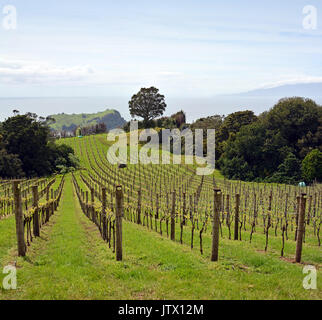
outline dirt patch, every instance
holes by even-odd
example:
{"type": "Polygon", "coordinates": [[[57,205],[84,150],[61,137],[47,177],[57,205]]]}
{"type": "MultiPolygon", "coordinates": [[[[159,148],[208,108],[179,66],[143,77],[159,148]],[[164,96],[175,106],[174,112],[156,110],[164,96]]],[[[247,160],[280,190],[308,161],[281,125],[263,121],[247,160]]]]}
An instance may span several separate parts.
{"type": "Polygon", "coordinates": [[[237,265],[236,267],[243,271],[247,272],[248,273],[252,272],[251,271],[251,268],[245,265],[237,265]]]}
{"type": "Polygon", "coordinates": [[[294,258],[284,257],[280,257],[280,260],[288,262],[294,264],[301,265],[305,266],[303,265],[311,265],[317,268],[317,270],[321,268],[322,266],[321,264],[309,262],[301,261],[303,262],[297,263],[295,262],[294,258]]]}
{"type": "Polygon", "coordinates": [[[256,252],[264,254],[267,254],[267,251],[263,250],[256,250],[256,252]]]}
{"type": "Polygon", "coordinates": [[[279,257],[281,258],[279,259],[290,263],[294,263],[295,265],[295,261],[294,258],[283,257],[279,257]]]}

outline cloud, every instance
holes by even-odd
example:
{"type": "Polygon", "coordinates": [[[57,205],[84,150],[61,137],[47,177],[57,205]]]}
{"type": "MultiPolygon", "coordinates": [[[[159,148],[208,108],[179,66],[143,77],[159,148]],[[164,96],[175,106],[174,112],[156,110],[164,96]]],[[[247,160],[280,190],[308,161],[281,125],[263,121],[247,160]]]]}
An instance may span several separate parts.
{"type": "Polygon", "coordinates": [[[89,79],[93,77],[95,73],[94,69],[88,65],[84,66],[74,66],[68,67],[53,65],[45,62],[21,60],[15,60],[3,58],[0,58],[0,80],[2,84],[42,84],[74,82],[81,82],[89,79]]]}
{"type": "Polygon", "coordinates": [[[0,82],[4,85],[21,85],[68,86],[103,86],[107,85],[116,86],[137,86],[144,85],[156,81],[164,81],[182,78],[182,73],[174,71],[165,71],[149,70],[145,72],[140,72],[136,69],[124,70],[123,66],[116,66],[110,65],[102,66],[98,71],[93,67],[89,65],[79,66],[60,66],[41,61],[22,60],[0,57],[0,82]]]}
{"type": "Polygon", "coordinates": [[[181,72],[167,71],[161,71],[156,73],[157,76],[166,77],[175,77],[183,75],[181,72]]]}

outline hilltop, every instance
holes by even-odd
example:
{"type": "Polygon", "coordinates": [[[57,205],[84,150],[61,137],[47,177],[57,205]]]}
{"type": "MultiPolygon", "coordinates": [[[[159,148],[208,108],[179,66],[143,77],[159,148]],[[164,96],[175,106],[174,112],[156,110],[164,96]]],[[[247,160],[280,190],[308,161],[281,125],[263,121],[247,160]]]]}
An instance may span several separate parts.
{"type": "Polygon", "coordinates": [[[104,123],[109,131],[110,130],[118,127],[122,127],[126,122],[122,117],[118,111],[114,110],[107,109],[107,110],[100,112],[96,113],[68,114],[63,113],[49,116],[56,120],[55,124],[50,125],[51,129],[59,131],[72,131],[80,126],[84,126],[95,125],[100,123],[104,123]]]}

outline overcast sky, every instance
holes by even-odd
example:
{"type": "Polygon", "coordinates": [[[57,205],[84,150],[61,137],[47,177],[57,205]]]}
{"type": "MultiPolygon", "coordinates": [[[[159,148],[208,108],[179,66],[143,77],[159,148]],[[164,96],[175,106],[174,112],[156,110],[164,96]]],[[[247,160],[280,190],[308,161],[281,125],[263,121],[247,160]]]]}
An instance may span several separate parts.
{"type": "Polygon", "coordinates": [[[120,0],[0,0],[0,21],[5,16],[2,11],[6,4],[14,5],[17,10],[17,29],[9,31],[0,26],[0,97],[77,97],[120,96],[128,98],[142,87],[156,85],[164,95],[173,98],[207,98],[219,94],[236,93],[278,84],[322,81],[321,55],[322,51],[322,0],[271,0],[267,1],[205,0],[164,0],[160,1],[120,0]],[[317,30],[305,30],[302,25],[304,16],[302,11],[305,5],[314,5],[318,10],[317,30]]]}

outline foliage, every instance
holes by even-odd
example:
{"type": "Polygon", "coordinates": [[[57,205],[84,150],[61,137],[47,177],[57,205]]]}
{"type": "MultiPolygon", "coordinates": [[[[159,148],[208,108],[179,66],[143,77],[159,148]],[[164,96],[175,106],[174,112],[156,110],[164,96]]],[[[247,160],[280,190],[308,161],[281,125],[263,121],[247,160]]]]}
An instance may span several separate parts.
{"type": "Polygon", "coordinates": [[[200,118],[190,125],[190,127],[192,130],[197,129],[205,129],[203,130],[211,129],[220,130],[218,129],[222,127],[224,116],[216,115],[212,116],[210,116],[206,118],[200,118]]]}
{"type": "Polygon", "coordinates": [[[294,183],[300,179],[300,172],[299,163],[311,148],[321,148],[321,108],[313,100],[294,97],[282,99],[268,112],[263,113],[257,119],[250,114],[244,116],[246,125],[242,125],[238,130],[238,117],[233,121],[227,120],[230,116],[226,118],[223,125],[220,129],[218,139],[221,139],[222,153],[219,163],[220,168],[223,174],[229,178],[251,180],[255,179],[278,182],[285,182],[294,183]],[[225,123],[230,123],[228,128],[233,129],[237,125],[235,130],[230,131],[225,129],[225,123]],[[247,125],[247,121],[252,123],[247,125]]]}
{"type": "Polygon", "coordinates": [[[22,163],[18,156],[13,154],[8,154],[5,148],[1,149],[0,150],[0,177],[12,178],[15,177],[23,177],[24,173],[22,169],[22,163]]]}
{"type": "Polygon", "coordinates": [[[174,119],[176,124],[177,128],[181,128],[185,123],[186,125],[186,115],[184,111],[182,110],[172,115],[171,116],[172,119],[174,119]]]}
{"type": "Polygon", "coordinates": [[[278,170],[273,174],[273,176],[267,179],[267,182],[276,182],[288,184],[296,184],[301,180],[300,161],[296,158],[294,154],[290,153],[289,153],[287,157],[285,159],[283,163],[278,166],[278,170]]]}
{"type": "Polygon", "coordinates": [[[253,111],[252,111],[246,110],[248,111],[242,111],[233,113],[228,115],[224,120],[218,131],[217,137],[220,141],[224,141],[228,139],[231,133],[236,134],[241,128],[241,127],[252,123],[256,121],[258,119],[257,118],[253,111]]]}
{"type": "Polygon", "coordinates": [[[70,154],[75,154],[71,147],[64,145],[57,146],[49,140],[50,132],[48,124],[48,118],[38,118],[37,115],[30,113],[23,115],[18,114],[5,120],[0,127],[2,140],[0,147],[0,160],[1,166],[0,175],[7,178],[14,177],[19,177],[28,176],[26,177],[43,176],[52,174],[58,170],[58,166],[63,165],[69,167],[74,167],[76,159],[70,158],[70,154]]]}
{"type": "MultiPolygon", "coordinates": [[[[170,117],[162,117],[157,119],[146,121],[147,122],[142,121],[138,121],[138,129],[156,128],[169,129],[173,129],[178,128],[178,123],[174,116],[173,118],[172,116],[170,117]]],[[[131,122],[127,122],[123,128],[126,132],[130,132],[130,126],[131,122]]],[[[185,128],[185,124],[181,124],[181,129],[185,128]]]]}
{"type": "Polygon", "coordinates": [[[49,128],[43,121],[38,120],[37,116],[29,114],[24,115],[18,115],[7,119],[2,125],[2,134],[6,149],[9,154],[17,154],[22,163],[22,168],[26,175],[27,176],[42,176],[50,173],[48,169],[50,166],[47,155],[47,145],[49,133],[49,128]]]}
{"type": "Polygon", "coordinates": [[[194,132],[192,133],[195,134],[195,130],[198,129],[202,129],[203,131],[203,145],[204,155],[206,155],[207,151],[207,129],[215,129],[216,131],[216,156],[218,156],[218,143],[217,134],[223,123],[224,117],[225,116],[217,115],[213,115],[215,116],[210,116],[206,118],[200,118],[190,125],[190,129],[194,132]]]}
{"type": "Polygon", "coordinates": [[[316,179],[321,182],[322,178],[322,152],[317,149],[314,149],[303,159],[301,170],[302,168],[302,174],[304,178],[307,182],[310,182],[316,179]]]}
{"type": "Polygon", "coordinates": [[[166,108],[166,104],[163,95],[159,94],[159,90],[153,86],[149,88],[142,88],[137,94],[133,95],[129,104],[129,108],[131,116],[133,117],[137,116],[143,118],[144,122],[145,123],[156,118],[156,117],[161,116],[164,112],[166,108]]]}
{"type": "Polygon", "coordinates": [[[294,98],[286,98],[282,99],[269,111],[264,119],[265,127],[270,131],[281,136],[287,143],[288,146],[295,150],[296,156],[300,156],[298,145],[299,140],[306,136],[310,133],[315,134],[321,124],[321,107],[316,104],[313,100],[296,97],[294,98]]]}

